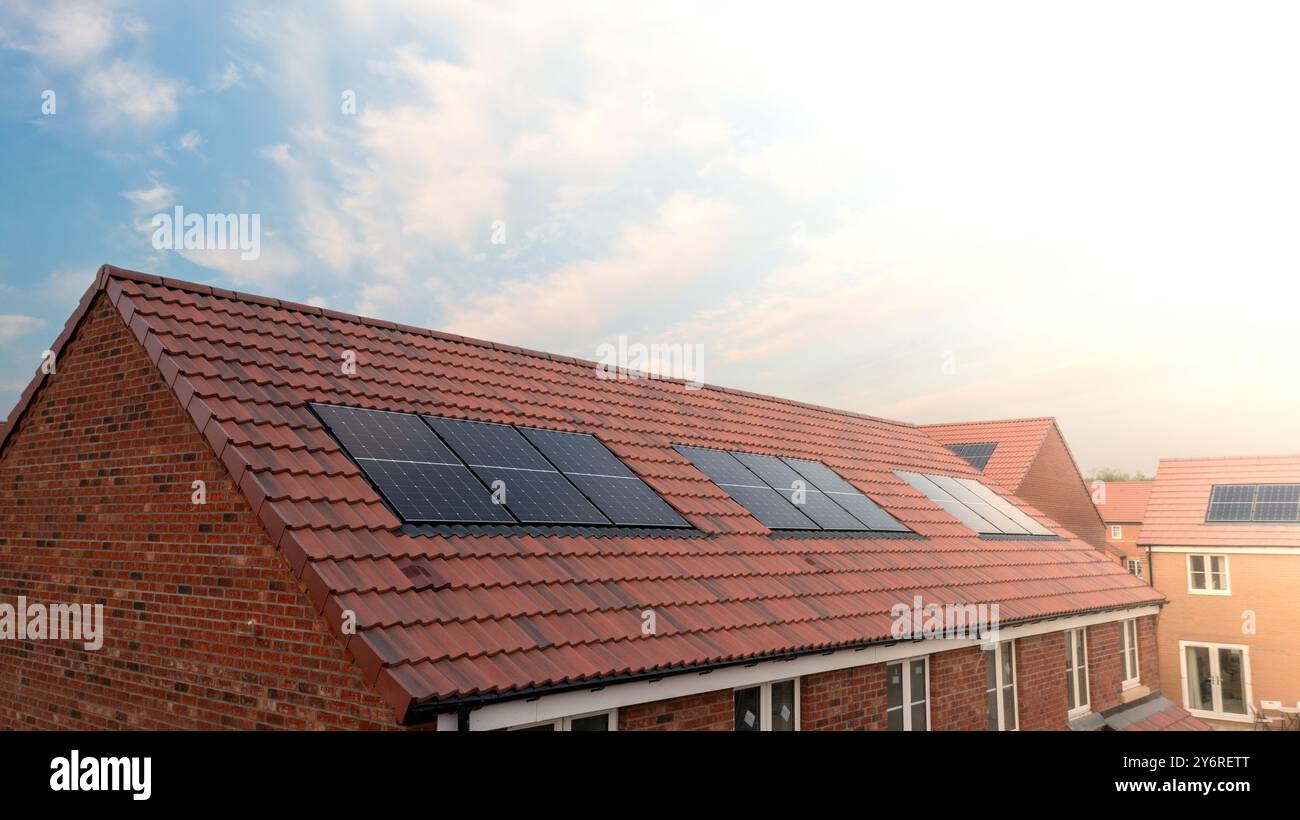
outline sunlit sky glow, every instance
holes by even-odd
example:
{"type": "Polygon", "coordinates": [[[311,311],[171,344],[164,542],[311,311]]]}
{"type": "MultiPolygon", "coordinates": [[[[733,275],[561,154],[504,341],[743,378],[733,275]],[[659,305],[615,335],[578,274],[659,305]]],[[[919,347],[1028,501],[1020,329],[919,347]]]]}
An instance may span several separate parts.
{"type": "Polygon", "coordinates": [[[1050,415],[1058,418],[1082,467],[1152,471],[1159,457],[1300,452],[1300,287],[1300,118],[1296,13],[1281,4],[717,4],[627,3],[490,5],[424,2],[240,4],[86,3],[8,1],[0,12],[0,401],[10,407],[102,262],[588,358],[621,334],[637,341],[703,345],[706,381],[914,422],[1050,415]],[[250,263],[229,252],[154,250],[148,220],[177,204],[191,212],[260,213],[263,253],[250,263]],[[44,90],[56,92],[57,114],[41,114],[44,90]],[[356,92],[356,115],[341,111],[344,91],[356,92]],[[491,242],[496,221],[504,222],[505,244],[491,242]]]}

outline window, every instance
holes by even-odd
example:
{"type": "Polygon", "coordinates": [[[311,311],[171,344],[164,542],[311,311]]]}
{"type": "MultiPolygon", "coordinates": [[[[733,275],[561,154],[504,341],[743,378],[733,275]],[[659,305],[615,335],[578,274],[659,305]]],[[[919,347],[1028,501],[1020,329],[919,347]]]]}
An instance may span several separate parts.
{"type": "Polygon", "coordinates": [[[1017,699],[1015,677],[1014,641],[1005,641],[985,649],[986,675],[986,690],[988,729],[994,731],[1014,731],[1018,728],[1017,715],[1017,699]]]}
{"type": "Polygon", "coordinates": [[[525,726],[513,727],[513,731],[615,731],[617,727],[617,709],[571,717],[567,717],[525,726]]]}
{"type": "Polygon", "coordinates": [[[799,727],[799,693],[797,679],[792,679],[735,690],[734,699],[735,731],[797,731],[799,727]]]}
{"type": "Polygon", "coordinates": [[[1066,657],[1067,696],[1068,715],[1072,718],[1087,713],[1090,707],[1088,685],[1088,670],[1086,630],[1081,628],[1065,631],[1066,657]]]}
{"type": "Polygon", "coordinates": [[[928,662],[926,657],[889,664],[886,669],[888,729],[892,731],[927,731],[929,727],[928,688],[928,662]]]}
{"type": "Polygon", "coordinates": [[[1189,592],[1199,594],[1212,594],[1225,595],[1230,594],[1227,557],[1222,555],[1206,555],[1194,554],[1188,556],[1189,592]]]}
{"type": "Polygon", "coordinates": [[[1122,540],[1122,525],[1115,525],[1111,525],[1111,540],[1122,540]]]}
{"type": "Polygon", "coordinates": [[[1127,565],[1130,572],[1140,579],[1143,578],[1142,564],[1140,559],[1127,559],[1127,565]]]}
{"type": "Polygon", "coordinates": [[[1140,674],[1138,664],[1137,629],[1137,619],[1131,619],[1120,622],[1121,634],[1121,646],[1123,665],[1123,673],[1122,688],[1130,688],[1140,683],[1140,674]]]}

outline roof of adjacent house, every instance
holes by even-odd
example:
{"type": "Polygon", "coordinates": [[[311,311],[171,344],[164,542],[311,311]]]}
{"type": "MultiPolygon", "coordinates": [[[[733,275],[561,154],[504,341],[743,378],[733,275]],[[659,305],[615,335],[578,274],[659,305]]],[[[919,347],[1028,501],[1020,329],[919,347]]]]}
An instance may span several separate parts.
{"type": "Polygon", "coordinates": [[[1212,487],[1221,484],[1300,484],[1300,455],[1288,455],[1183,459],[1165,459],[1160,462],[1147,505],[1139,542],[1142,546],[1300,547],[1300,523],[1205,523],[1212,487]]]}
{"type": "Polygon", "coordinates": [[[1105,502],[1095,504],[1104,521],[1108,524],[1139,523],[1143,521],[1153,481],[1104,481],[1105,502]]]}
{"type": "Polygon", "coordinates": [[[1158,696],[1116,709],[1105,714],[1104,719],[1105,724],[1115,731],[1212,731],[1214,727],[1163,696],[1158,696]]]}
{"type": "MultiPolygon", "coordinates": [[[[110,300],[224,465],[317,607],[372,683],[403,717],[415,702],[444,708],[479,697],[524,694],[581,682],[587,684],[889,640],[892,605],[918,594],[929,603],[999,603],[1003,624],[1163,602],[1163,597],[1079,539],[981,539],[891,472],[896,468],[971,477],[976,471],[913,425],[730,389],[640,377],[609,379],[594,363],[104,266],[52,349],[59,353],[97,297],[110,300]],[[592,433],[695,527],[672,535],[643,531],[514,527],[405,529],[306,405],[312,401],[592,433]],[[676,443],[823,460],[913,530],[917,536],[795,536],[770,532],[672,448],[676,443]],[[657,634],[642,635],[644,610],[656,612],[657,634]],[[356,375],[341,374],[343,352],[356,352],[356,375]],[[348,610],[356,615],[356,635],[342,634],[341,621],[348,610]]],[[[11,416],[10,435],[45,377],[39,373],[11,416]]]]}
{"type": "Polygon", "coordinates": [[[943,445],[986,443],[996,443],[997,446],[982,472],[993,481],[1012,492],[1018,490],[1054,423],[1053,417],[1040,418],[999,420],[921,425],[921,429],[943,445]]]}

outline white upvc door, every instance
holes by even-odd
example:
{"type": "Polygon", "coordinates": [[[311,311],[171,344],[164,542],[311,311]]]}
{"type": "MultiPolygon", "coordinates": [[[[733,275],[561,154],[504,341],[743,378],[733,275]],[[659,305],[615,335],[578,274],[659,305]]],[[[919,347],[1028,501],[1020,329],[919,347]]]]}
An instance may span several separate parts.
{"type": "Polygon", "coordinates": [[[1250,720],[1248,705],[1251,701],[1251,686],[1248,647],[1243,645],[1188,641],[1179,641],[1184,703],[1189,712],[1197,716],[1226,720],[1250,720]]]}

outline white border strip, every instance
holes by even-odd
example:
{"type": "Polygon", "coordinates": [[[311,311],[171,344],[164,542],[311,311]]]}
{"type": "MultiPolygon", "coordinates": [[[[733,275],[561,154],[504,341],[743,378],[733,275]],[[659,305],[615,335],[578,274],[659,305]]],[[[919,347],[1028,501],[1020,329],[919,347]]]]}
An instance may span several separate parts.
{"type": "MultiPolygon", "coordinates": [[[[915,658],[980,645],[978,638],[928,641],[905,641],[856,649],[842,649],[800,656],[793,659],[758,661],[750,665],[730,666],[703,673],[667,673],[657,680],[615,684],[593,690],[578,690],[487,705],[470,713],[470,729],[476,732],[550,721],[565,717],[727,689],[741,688],[758,684],[855,667],[915,658]]],[[[1130,609],[1066,617],[999,629],[996,639],[1002,641],[1159,614],[1159,605],[1143,605],[1130,609]]],[[[457,731],[456,713],[444,713],[438,717],[438,730],[457,731]]]]}

